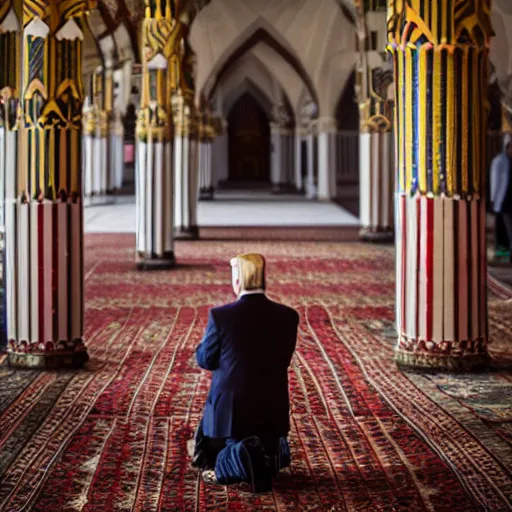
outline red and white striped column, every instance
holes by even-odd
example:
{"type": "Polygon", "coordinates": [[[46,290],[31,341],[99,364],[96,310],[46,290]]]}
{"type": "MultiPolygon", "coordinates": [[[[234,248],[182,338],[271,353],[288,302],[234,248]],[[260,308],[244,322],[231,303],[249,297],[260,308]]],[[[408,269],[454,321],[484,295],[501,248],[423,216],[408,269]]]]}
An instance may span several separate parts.
{"type": "Polygon", "coordinates": [[[6,184],[12,189],[12,181],[16,175],[18,151],[18,134],[16,130],[18,126],[19,95],[20,91],[19,52],[21,33],[20,15],[16,11],[13,0],[6,0],[0,4],[0,53],[1,57],[0,62],[0,316],[0,349],[4,350],[7,342],[6,325],[5,290],[5,214],[6,184]]]}
{"type": "Polygon", "coordinates": [[[416,367],[466,371],[488,363],[486,223],[486,146],[487,108],[483,99],[487,97],[489,40],[492,32],[488,2],[466,2],[473,7],[462,11],[456,3],[445,5],[433,0],[414,0],[410,2],[390,2],[388,25],[389,50],[393,57],[395,85],[396,196],[396,248],[397,252],[396,321],[399,339],[396,349],[396,359],[399,364],[416,367]]]}
{"type": "Polygon", "coordinates": [[[486,351],[487,335],[487,271],[485,234],[486,218],[485,202],[479,199],[467,200],[418,195],[411,197],[401,194],[397,200],[396,223],[396,260],[397,284],[396,319],[399,336],[398,357],[400,362],[417,366],[439,366],[451,368],[463,368],[468,357],[473,360],[486,351]]]}
{"type": "Polygon", "coordinates": [[[81,67],[83,33],[81,27],[83,11],[89,6],[86,2],[71,2],[66,9],[54,2],[46,1],[31,5],[24,12],[23,49],[26,66],[23,73],[23,123],[19,131],[19,156],[15,175],[6,179],[6,280],[8,354],[11,365],[35,367],[47,367],[82,364],[88,359],[83,337],[83,218],[81,166],[83,89],[81,67]]]}

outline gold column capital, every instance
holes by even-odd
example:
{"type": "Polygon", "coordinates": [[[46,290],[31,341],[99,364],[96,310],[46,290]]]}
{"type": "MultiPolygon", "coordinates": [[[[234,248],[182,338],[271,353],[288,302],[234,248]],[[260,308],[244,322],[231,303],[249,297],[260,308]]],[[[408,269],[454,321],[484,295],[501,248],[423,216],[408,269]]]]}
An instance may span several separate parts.
{"type": "Polygon", "coordinates": [[[478,200],[485,197],[486,170],[485,165],[488,104],[486,100],[489,68],[488,58],[490,38],[493,34],[490,19],[491,0],[459,0],[452,2],[433,0],[389,0],[387,28],[388,32],[388,50],[393,58],[395,81],[395,134],[398,192],[410,195],[419,194],[431,197],[445,197],[466,200],[478,200]]]}
{"type": "Polygon", "coordinates": [[[23,97],[22,102],[23,124],[20,130],[20,170],[18,182],[18,194],[22,201],[40,201],[44,199],[54,201],[60,198],[70,198],[72,202],[80,201],[82,182],[80,150],[83,126],[83,108],[84,90],[81,66],[82,61],[83,17],[94,4],[87,0],[23,0],[23,97]],[[58,154],[65,150],[70,156],[66,164],[59,162],[58,154]]]}
{"type": "Polygon", "coordinates": [[[96,111],[93,107],[86,109],[83,113],[83,127],[84,135],[91,136],[96,135],[96,125],[97,127],[96,118],[96,111]]]}
{"type": "MultiPolygon", "coordinates": [[[[21,76],[20,67],[21,33],[18,22],[3,27],[0,33],[0,53],[2,56],[0,60],[0,126],[8,130],[14,130],[18,128],[21,114],[20,105],[20,88],[21,76]]],[[[0,22],[2,24],[14,7],[14,16],[19,20],[20,16],[16,9],[20,5],[16,5],[10,0],[0,2],[0,22]]]]}
{"type": "Polygon", "coordinates": [[[388,98],[388,89],[393,85],[393,70],[384,59],[379,67],[370,68],[365,60],[364,67],[359,72],[365,74],[364,81],[367,85],[368,95],[364,94],[360,94],[359,99],[360,123],[360,132],[384,132],[391,131],[392,127],[392,117],[393,103],[388,98]]]}
{"type": "Polygon", "coordinates": [[[408,44],[417,47],[425,44],[458,46],[489,47],[489,43],[493,33],[491,22],[491,0],[460,0],[456,2],[452,2],[433,0],[388,0],[387,30],[389,45],[394,46],[401,46],[405,48],[408,44]]]}
{"type": "MultiPolygon", "coordinates": [[[[142,25],[142,67],[143,81],[141,99],[141,110],[139,114],[137,132],[144,141],[149,135],[170,139],[176,107],[175,93],[180,90],[179,85],[183,79],[182,45],[188,28],[177,16],[173,17],[173,6],[171,0],[164,0],[157,2],[146,0],[145,5],[145,18],[142,25]],[[163,116],[168,117],[164,122],[163,116]]],[[[182,130],[183,122],[176,130],[182,130]]],[[[190,132],[188,124],[185,131],[190,132]]]]}
{"type": "Polygon", "coordinates": [[[197,137],[198,133],[197,127],[198,119],[197,115],[197,110],[192,102],[179,91],[177,91],[172,97],[172,112],[175,134],[181,136],[188,136],[192,138],[197,137]]]}

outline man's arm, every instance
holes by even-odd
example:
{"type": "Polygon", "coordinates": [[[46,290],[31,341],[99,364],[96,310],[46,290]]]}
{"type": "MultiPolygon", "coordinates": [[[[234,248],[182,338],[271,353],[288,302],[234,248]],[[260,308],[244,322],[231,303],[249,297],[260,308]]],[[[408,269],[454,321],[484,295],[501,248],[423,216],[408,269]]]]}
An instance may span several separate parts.
{"type": "Polygon", "coordinates": [[[203,337],[202,341],[196,350],[196,359],[199,366],[204,369],[212,371],[218,368],[220,353],[220,341],[216,325],[212,314],[210,310],[208,321],[204,337],[203,337]]]}
{"type": "Polygon", "coordinates": [[[298,336],[299,323],[300,319],[299,315],[295,310],[294,313],[294,327],[292,331],[293,335],[292,339],[293,341],[291,345],[290,346],[290,351],[288,359],[288,366],[290,366],[296,347],[297,340],[298,336]]]}

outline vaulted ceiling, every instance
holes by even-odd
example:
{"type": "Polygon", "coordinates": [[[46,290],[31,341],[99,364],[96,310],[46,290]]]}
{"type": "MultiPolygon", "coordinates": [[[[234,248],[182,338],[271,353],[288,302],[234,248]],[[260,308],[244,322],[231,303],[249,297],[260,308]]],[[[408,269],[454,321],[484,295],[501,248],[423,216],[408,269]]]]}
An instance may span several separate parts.
{"type": "Polygon", "coordinates": [[[299,112],[301,99],[306,96],[318,105],[320,116],[333,116],[339,96],[354,66],[356,58],[356,46],[355,27],[350,9],[341,9],[338,0],[226,0],[213,0],[198,15],[191,28],[190,41],[197,56],[196,84],[198,96],[210,97],[230,74],[230,70],[247,54],[254,56],[273,75],[295,112],[299,112]]]}
{"type": "MultiPolygon", "coordinates": [[[[269,92],[262,68],[273,81],[273,101],[280,101],[279,96],[283,96],[295,112],[299,112],[304,102],[313,101],[317,106],[320,117],[332,116],[344,87],[356,63],[356,33],[360,28],[357,6],[360,0],[175,0],[181,20],[191,23],[190,42],[197,56],[196,83],[198,99],[229,95],[230,88],[257,87],[264,96],[269,92]],[[233,75],[242,71],[244,77],[234,86],[233,75]]],[[[90,14],[85,32],[84,73],[89,74],[102,63],[108,54],[113,54],[118,61],[128,59],[138,62],[140,58],[140,23],[144,14],[144,0],[98,0],[98,8],[90,14]]],[[[512,0],[493,0],[492,22],[496,35],[492,40],[490,57],[502,90],[512,96],[512,0]]]]}

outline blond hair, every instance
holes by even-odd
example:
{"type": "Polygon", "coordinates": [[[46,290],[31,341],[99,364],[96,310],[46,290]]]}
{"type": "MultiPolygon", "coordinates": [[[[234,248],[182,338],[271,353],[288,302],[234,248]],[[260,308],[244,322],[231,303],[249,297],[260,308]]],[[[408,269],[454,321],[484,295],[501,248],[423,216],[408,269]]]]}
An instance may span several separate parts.
{"type": "Polygon", "coordinates": [[[262,255],[254,253],[240,254],[230,261],[232,267],[237,267],[239,276],[240,287],[241,291],[248,291],[258,289],[265,289],[265,268],[266,264],[265,259],[262,255]]]}

